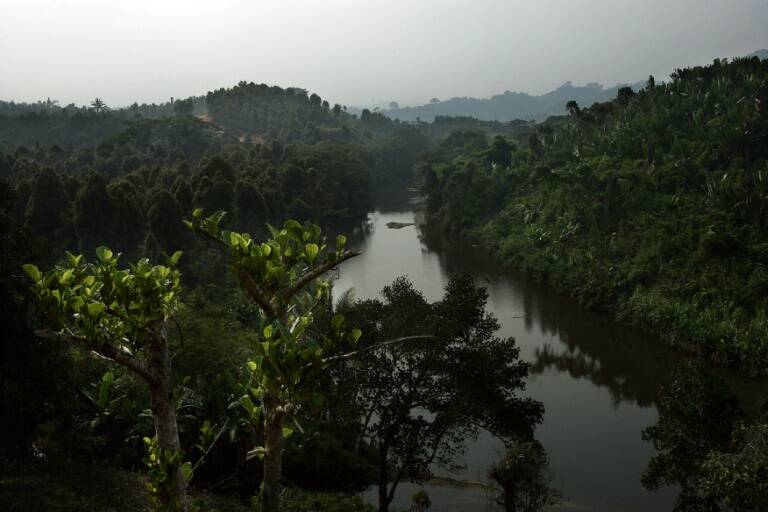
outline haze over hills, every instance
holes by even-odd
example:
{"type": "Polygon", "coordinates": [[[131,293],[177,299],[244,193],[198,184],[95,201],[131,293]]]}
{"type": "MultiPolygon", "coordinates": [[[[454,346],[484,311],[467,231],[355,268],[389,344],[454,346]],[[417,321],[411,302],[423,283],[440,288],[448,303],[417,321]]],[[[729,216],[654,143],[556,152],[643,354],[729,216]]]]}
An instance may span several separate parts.
{"type": "MultiPolygon", "coordinates": [[[[578,86],[569,81],[558,88],[542,95],[533,95],[526,93],[507,91],[489,98],[455,97],[445,101],[433,98],[429,104],[403,107],[396,106],[382,111],[386,116],[403,121],[420,121],[431,122],[437,116],[468,116],[487,121],[507,121],[515,119],[542,121],[551,115],[564,115],[566,102],[574,100],[583,106],[589,106],[596,102],[603,102],[614,98],[619,88],[627,84],[620,84],[607,88],[597,83],[589,83],[583,86],[578,86]]],[[[760,49],[746,56],[749,57],[757,56],[761,59],[768,59],[768,49],[760,49]]],[[[637,82],[630,85],[635,90],[644,86],[644,82],[637,82]]]]}
{"type": "MultiPolygon", "coordinates": [[[[429,104],[411,107],[393,108],[382,112],[387,116],[405,121],[420,121],[431,122],[437,116],[469,116],[488,121],[507,121],[515,119],[527,119],[541,121],[552,115],[564,115],[566,103],[572,99],[585,106],[598,102],[606,101],[615,97],[618,90],[623,84],[608,88],[596,83],[590,83],[584,86],[575,86],[569,81],[558,88],[542,95],[532,95],[525,93],[508,91],[488,98],[457,97],[444,101],[433,99],[429,104]]],[[[636,89],[640,83],[631,86],[636,89]]]]}

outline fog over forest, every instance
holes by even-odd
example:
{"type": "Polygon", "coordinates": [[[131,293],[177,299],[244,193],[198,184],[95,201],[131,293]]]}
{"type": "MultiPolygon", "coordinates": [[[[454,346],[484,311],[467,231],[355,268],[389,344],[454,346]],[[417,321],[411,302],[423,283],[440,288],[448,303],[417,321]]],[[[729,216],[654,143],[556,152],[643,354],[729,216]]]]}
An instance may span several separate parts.
{"type": "Polygon", "coordinates": [[[649,73],[663,80],[675,67],[704,64],[715,58],[743,55],[764,47],[768,12],[767,0],[651,0],[639,2],[549,0],[542,2],[523,0],[436,1],[330,0],[319,2],[304,0],[179,0],[118,2],[95,0],[1,0],[0,8],[0,100],[32,101],[52,97],[64,103],[85,104],[97,95],[113,106],[166,101],[171,97],[187,97],[244,80],[305,88],[344,105],[366,106],[396,101],[403,105],[422,104],[434,97],[445,99],[457,96],[487,97],[508,90],[540,95],[570,81],[580,86],[594,81],[608,87],[645,79],[649,73]]]}

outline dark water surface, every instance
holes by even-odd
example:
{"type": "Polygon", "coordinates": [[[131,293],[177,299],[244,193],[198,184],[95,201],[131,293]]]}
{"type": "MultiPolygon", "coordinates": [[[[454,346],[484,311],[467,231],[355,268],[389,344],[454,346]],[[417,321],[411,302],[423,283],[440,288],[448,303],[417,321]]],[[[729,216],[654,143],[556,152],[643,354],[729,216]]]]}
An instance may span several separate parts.
{"type": "MultiPolygon", "coordinates": [[[[547,410],[535,436],[548,450],[554,475],[554,485],[566,499],[563,510],[638,512],[671,510],[677,493],[671,488],[652,494],[640,486],[640,476],[654,452],[651,445],[641,440],[641,430],[655,423],[658,416],[656,401],[660,386],[667,382],[671,368],[685,356],[658,343],[654,337],[616,324],[607,315],[583,310],[576,303],[521,274],[502,269],[477,248],[457,240],[444,240],[433,226],[426,225],[417,208],[407,203],[383,208],[370,214],[366,228],[357,230],[350,238],[350,246],[364,253],[343,265],[335,289],[338,294],[353,287],[356,298],[373,298],[397,276],[406,275],[431,302],[440,298],[452,272],[470,272],[489,289],[488,310],[498,317],[501,327],[500,336],[514,336],[521,349],[521,357],[533,365],[525,393],[542,402],[547,410]],[[389,222],[416,223],[400,229],[387,228],[389,222]]],[[[487,492],[478,486],[426,485],[435,511],[492,511],[487,492]]],[[[468,482],[487,483],[486,471],[499,458],[502,444],[487,433],[470,442],[462,461],[467,469],[455,474],[437,470],[438,474],[468,482]]],[[[719,370],[743,397],[755,394],[757,384],[719,370]]],[[[406,484],[399,488],[393,507],[397,510],[407,509],[416,486],[406,484]]],[[[375,504],[375,490],[370,490],[366,497],[375,504]]]]}

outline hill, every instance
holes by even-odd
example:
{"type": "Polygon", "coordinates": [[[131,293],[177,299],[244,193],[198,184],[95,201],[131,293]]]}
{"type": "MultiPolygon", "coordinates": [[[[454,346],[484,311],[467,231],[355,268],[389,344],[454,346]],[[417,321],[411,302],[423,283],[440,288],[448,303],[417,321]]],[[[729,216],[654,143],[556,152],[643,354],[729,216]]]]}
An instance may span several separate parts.
{"type": "Polygon", "coordinates": [[[447,230],[474,238],[507,264],[535,274],[589,306],[609,310],[623,321],[662,335],[670,344],[731,364],[764,372],[768,364],[768,177],[768,62],[755,57],[716,61],[710,66],[675,70],[669,83],[657,84],[651,80],[642,90],[620,89],[614,100],[583,109],[576,101],[569,104],[570,117],[540,125],[535,133],[510,143],[497,138],[490,147],[484,138],[467,134],[447,139],[421,163],[429,208],[447,230]]]}
{"type": "Polygon", "coordinates": [[[541,121],[552,115],[562,115],[565,111],[565,104],[572,99],[586,105],[608,100],[615,97],[620,86],[605,88],[599,84],[593,83],[582,86],[575,86],[569,81],[558,88],[545,94],[536,96],[525,93],[506,91],[502,94],[495,95],[490,98],[457,97],[444,101],[437,101],[421,106],[397,108],[383,111],[386,116],[403,121],[417,121],[431,122],[438,116],[469,116],[488,121],[506,121],[521,119],[541,121]]]}

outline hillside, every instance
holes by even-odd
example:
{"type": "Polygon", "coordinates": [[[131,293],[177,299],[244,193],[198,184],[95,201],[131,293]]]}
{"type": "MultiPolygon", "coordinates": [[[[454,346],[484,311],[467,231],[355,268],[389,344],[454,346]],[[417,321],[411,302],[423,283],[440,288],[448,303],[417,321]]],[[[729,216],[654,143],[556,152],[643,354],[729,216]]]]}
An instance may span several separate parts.
{"type": "Polygon", "coordinates": [[[764,371],[768,362],[768,177],[768,62],[744,58],[730,62],[717,60],[710,66],[676,70],[669,83],[657,84],[652,79],[637,93],[626,87],[612,101],[584,108],[575,102],[569,104],[570,118],[538,127],[537,132],[510,145],[496,139],[490,148],[482,137],[449,138],[421,164],[429,207],[448,230],[474,237],[508,265],[529,271],[592,307],[607,309],[626,322],[660,334],[671,344],[731,364],[764,371]]]}

